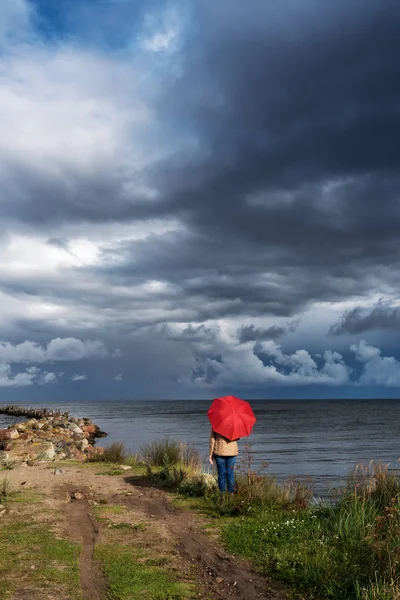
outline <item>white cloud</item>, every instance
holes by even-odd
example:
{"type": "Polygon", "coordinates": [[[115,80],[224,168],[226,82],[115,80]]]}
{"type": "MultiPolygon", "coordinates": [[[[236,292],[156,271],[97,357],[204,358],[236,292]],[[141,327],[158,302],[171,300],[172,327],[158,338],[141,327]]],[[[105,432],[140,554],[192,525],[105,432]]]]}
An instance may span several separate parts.
{"type": "MultiPolygon", "coordinates": [[[[75,338],[55,338],[44,346],[30,341],[26,341],[19,344],[13,344],[8,342],[0,341],[0,387],[21,387],[35,384],[44,385],[55,383],[63,373],[56,373],[42,370],[36,365],[47,362],[60,361],[77,361],[85,359],[101,358],[108,355],[108,351],[102,342],[91,340],[82,341],[75,338]],[[31,364],[22,372],[13,374],[12,365],[27,364],[31,364]]],[[[86,375],[74,375],[70,380],[75,381],[86,379],[86,375]]]]}
{"type": "Polygon", "coordinates": [[[382,356],[382,352],[379,348],[369,345],[364,339],[357,344],[351,345],[350,349],[354,354],[357,361],[363,364],[363,371],[358,379],[350,378],[354,371],[339,352],[330,350],[312,356],[306,349],[299,349],[291,353],[284,353],[281,346],[273,341],[265,341],[254,345],[254,341],[239,345],[226,342],[218,347],[219,356],[210,357],[208,353],[203,357],[197,353],[196,367],[193,369],[192,382],[197,385],[217,385],[225,386],[240,385],[259,386],[265,384],[292,386],[317,385],[356,385],[392,387],[400,387],[400,362],[393,357],[382,356]]]}
{"type": "Polygon", "coordinates": [[[256,386],[267,384],[287,385],[291,386],[320,384],[325,385],[342,385],[349,382],[351,368],[345,364],[342,355],[336,352],[326,351],[323,355],[320,366],[305,348],[298,350],[291,354],[286,354],[282,351],[281,346],[272,341],[268,341],[257,344],[251,343],[227,347],[223,353],[221,359],[207,358],[201,362],[201,366],[198,370],[198,376],[193,379],[195,383],[213,383],[232,386],[232,382],[244,385],[256,386]]]}
{"type": "Polygon", "coordinates": [[[119,381],[123,380],[122,379],[122,374],[117,374],[114,378],[114,380],[119,381]]]}
{"type": "Polygon", "coordinates": [[[25,371],[13,375],[11,371],[11,366],[4,363],[0,365],[0,387],[26,387],[34,384],[43,385],[47,385],[55,383],[61,374],[45,371],[41,371],[38,367],[32,366],[25,369],[25,371]]]}
{"type": "Polygon", "coordinates": [[[0,340],[0,363],[41,363],[51,361],[70,361],[81,360],[87,358],[95,358],[107,356],[108,351],[102,342],[93,340],[82,341],[75,338],[55,338],[48,343],[47,346],[42,346],[34,342],[26,341],[19,344],[14,344],[0,340]]]}
{"type": "Polygon", "coordinates": [[[373,360],[379,358],[381,353],[380,349],[374,347],[367,344],[366,340],[362,340],[357,344],[355,344],[350,347],[351,351],[353,351],[355,355],[356,360],[360,362],[368,363],[373,360]]]}
{"type": "Polygon", "coordinates": [[[0,363],[0,387],[23,387],[28,386],[33,384],[36,378],[37,373],[27,370],[25,372],[16,374],[14,377],[12,374],[10,365],[0,363]]]}
{"type": "Polygon", "coordinates": [[[44,372],[40,377],[39,384],[44,385],[54,383],[57,381],[57,376],[55,373],[51,372],[44,372]]]}
{"type": "Polygon", "coordinates": [[[76,374],[71,377],[71,381],[74,382],[79,381],[83,381],[87,379],[87,375],[85,374],[76,374]]]}
{"type": "Polygon", "coordinates": [[[359,381],[360,385],[379,385],[387,387],[400,387],[400,362],[393,357],[382,357],[380,349],[369,345],[364,339],[356,345],[352,345],[351,349],[355,354],[357,360],[364,363],[364,369],[359,381]]]}

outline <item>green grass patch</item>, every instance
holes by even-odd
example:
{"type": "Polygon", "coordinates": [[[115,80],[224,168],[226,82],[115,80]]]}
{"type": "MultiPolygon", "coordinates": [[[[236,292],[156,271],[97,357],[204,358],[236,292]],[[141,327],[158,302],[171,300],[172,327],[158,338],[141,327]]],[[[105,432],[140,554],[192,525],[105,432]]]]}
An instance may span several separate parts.
{"type": "Polygon", "coordinates": [[[20,492],[14,492],[11,499],[13,503],[22,504],[33,504],[40,503],[43,498],[42,494],[36,490],[27,489],[20,492]]]}
{"type": "Polygon", "coordinates": [[[67,591],[73,600],[79,600],[81,597],[78,562],[80,547],[65,540],[59,539],[46,527],[31,520],[14,519],[10,522],[3,522],[0,531],[0,546],[8,551],[0,553],[0,599],[4,600],[23,583],[24,588],[35,587],[46,589],[56,587],[67,591]]]}
{"type": "Polygon", "coordinates": [[[82,464],[83,468],[88,468],[94,470],[96,475],[121,476],[143,476],[147,473],[146,467],[144,464],[128,458],[124,464],[124,465],[132,467],[129,469],[123,469],[121,464],[105,461],[88,461],[82,464]]]}
{"type": "Polygon", "coordinates": [[[109,583],[109,600],[127,600],[143,598],[147,600],[187,600],[197,597],[195,589],[191,584],[179,582],[174,573],[163,566],[152,564],[148,562],[143,562],[142,557],[134,547],[117,544],[104,544],[96,546],[95,558],[102,561],[103,569],[109,583]]]}
{"type": "Polygon", "coordinates": [[[296,502],[283,504],[261,501],[260,496],[254,496],[252,503],[250,489],[247,495],[242,493],[232,496],[211,496],[208,500],[211,506],[204,512],[209,514],[220,515],[217,520],[222,540],[229,551],[251,560],[261,571],[293,585],[302,599],[325,598],[332,600],[398,600],[400,596],[400,481],[397,473],[389,472],[386,466],[371,464],[366,467],[358,467],[349,479],[348,485],[338,495],[334,503],[322,503],[305,506],[296,502]]]}

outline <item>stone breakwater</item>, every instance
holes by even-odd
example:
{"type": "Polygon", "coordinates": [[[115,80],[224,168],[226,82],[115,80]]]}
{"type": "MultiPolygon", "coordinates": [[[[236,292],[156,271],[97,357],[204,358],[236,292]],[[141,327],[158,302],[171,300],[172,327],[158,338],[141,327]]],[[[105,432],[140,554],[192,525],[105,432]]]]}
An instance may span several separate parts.
{"type": "Polygon", "coordinates": [[[59,411],[53,411],[46,408],[31,408],[21,407],[13,405],[9,405],[5,406],[0,406],[0,414],[4,414],[17,417],[21,416],[25,416],[29,418],[33,418],[40,419],[52,416],[64,416],[68,417],[69,413],[68,412],[62,413],[59,411]]]}
{"type": "MultiPolygon", "coordinates": [[[[68,413],[59,413],[41,409],[39,418],[33,417],[28,420],[10,425],[7,429],[0,429],[0,462],[11,461],[48,460],[72,458],[82,460],[92,456],[101,454],[105,451],[100,447],[95,447],[95,438],[104,437],[108,434],[101,431],[90,419],[69,417],[68,413]]],[[[29,411],[31,415],[31,409],[21,409],[20,414],[7,412],[16,416],[26,416],[29,411]]],[[[0,412],[5,412],[0,407],[0,412]]]]}

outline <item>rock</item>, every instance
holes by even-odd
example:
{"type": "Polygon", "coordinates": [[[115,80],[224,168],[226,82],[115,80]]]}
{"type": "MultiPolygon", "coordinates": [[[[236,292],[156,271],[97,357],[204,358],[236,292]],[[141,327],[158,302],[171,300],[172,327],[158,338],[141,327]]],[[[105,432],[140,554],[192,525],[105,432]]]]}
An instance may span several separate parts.
{"type": "Polygon", "coordinates": [[[71,494],[71,498],[77,500],[82,500],[86,497],[80,492],[75,492],[71,494]]]}
{"type": "Polygon", "coordinates": [[[10,428],[12,429],[6,429],[0,430],[0,440],[12,440],[17,439],[20,437],[19,432],[14,428],[10,428]]]}
{"type": "Polygon", "coordinates": [[[123,470],[128,470],[132,469],[132,467],[128,465],[120,465],[120,468],[123,470]]]}
{"type": "Polygon", "coordinates": [[[8,452],[10,460],[17,460],[28,459],[32,460],[39,459],[51,460],[55,457],[56,453],[52,442],[46,442],[36,441],[34,442],[24,442],[15,444],[11,450],[8,452]]]}
{"type": "Polygon", "coordinates": [[[84,452],[86,448],[87,448],[89,444],[87,440],[85,438],[80,441],[77,442],[76,447],[77,447],[79,451],[84,452]]]}
{"type": "Polygon", "coordinates": [[[63,469],[56,467],[53,472],[54,475],[60,475],[64,473],[65,471],[63,469]]]}
{"type": "Polygon", "coordinates": [[[10,426],[6,429],[0,429],[0,461],[13,460],[24,461],[28,464],[36,463],[41,460],[52,460],[57,456],[61,458],[74,458],[78,460],[84,460],[92,454],[102,455],[104,448],[94,449],[94,439],[105,435],[89,418],[70,418],[67,413],[52,412],[46,409],[23,409],[12,407],[6,407],[6,414],[12,414],[16,416],[25,415],[29,417],[27,421],[10,426]]]}
{"type": "Polygon", "coordinates": [[[216,577],[215,582],[216,580],[216,583],[220,584],[224,582],[222,581],[224,581],[222,577],[216,577]]]}
{"type": "Polygon", "coordinates": [[[88,432],[88,433],[92,434],[96,433],[96,427],[93,425],[87,425],[84,427],[84,431],[88,432]]]}
{"type": "Polygon", "coordinates": [[[68,427],[68,429],[74,433],[81,434],[83,433],[82,429],[76,424],[73,422],[71,422],[68,427]]]}

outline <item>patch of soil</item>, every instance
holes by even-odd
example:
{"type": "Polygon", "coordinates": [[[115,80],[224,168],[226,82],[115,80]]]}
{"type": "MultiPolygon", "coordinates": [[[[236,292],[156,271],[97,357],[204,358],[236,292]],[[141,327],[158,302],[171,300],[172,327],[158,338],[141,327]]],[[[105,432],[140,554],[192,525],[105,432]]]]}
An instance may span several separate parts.
{"type": "MultiPolygon", "coordinates": [[[[66,464],[61,474],[57,474],[46,465],[13,469],[9,475],[10,483],[19,486],[27,480],[31,487],[39,489],[45,496],[44,501],[48,507],[60,514],[60,529],[67,533],[69,538],[82,544],[80,560],[80,578],[84,600],[107,600],[107,583],[101,571],[101,565],[92,559],[98,533],[97,525],[91,515],[91,505],[94,501],[127,506],[127,512],[117,518],[143,525],[145,529],[133,531],[130,543],[136,546],[143,544],[156,557],[168,556],[170,564],[182,581],[190,573],[194,573],[201,592],[199,598],[229,600],[254,600],[262,598],[273,600],[286,600],[288,591],[286,587],[270,580],[256,572],[246,563],[227,554],[214,538],[206,535],[200,530],[208,521],[202,516],[173,506],[169,494],[136,477],[96,475],[96,469],[75,465],[66,464]],[[176,558],[171,558],[171,551],[176,553],[176,558]],[[77,493],[77,499],[70,499],[77,493]]],[[[14,596],[15,600],[50,600],[50,596],[37,596],[33,595],[14,596]]]]}
{"type": "MultiPolygon", "coordinates": [[[[75,489],[67,490],[71,498],[71,502],[67,502],[64,509],[68,526],[67,534],[71,540],[79,542],[82,546],[79,561],[80,578],[83,600],[102,600],[106,598],[107,588],[107,583],[101,571],[101,562],[93,560],[94,549],[98,530],[94,521],[91,516],[87,499],[74,499],[75,489]]],[[[82,493],[81,489],[78,493],[82,493]]]]}
{"type": "Polygon", "coordinates": [[[266,578],[257,573],[246,564],[229,555],[199,530],[200,525],[198,516],[188,511],[182,511],[172,505],[167,494],[159,490],[155,493],[153,488],[150,495],[143,494],[136,498],[124,498],[125,505],[140,506],[151,517],[161,521],[168,530],[170,535],[174,537],[181,557],[196,570],[198,580],[209,597],[230,600],[234,598],[241,600],[254,600],[260,598],[265,598],[271,600],[283,600],[287,597],[285,588],[275,583],[268,582],[266,578]]]}

